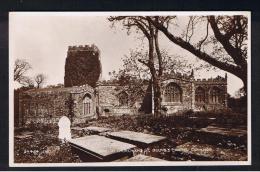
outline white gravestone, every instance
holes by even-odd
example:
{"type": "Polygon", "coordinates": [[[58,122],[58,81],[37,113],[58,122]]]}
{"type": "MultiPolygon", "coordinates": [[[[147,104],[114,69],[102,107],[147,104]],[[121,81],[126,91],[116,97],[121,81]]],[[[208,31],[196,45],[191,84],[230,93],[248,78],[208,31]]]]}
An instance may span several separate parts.
{"type": "Polygon", "coordinates": [[[59,134],[58,138],[64,141],[65,140],[70,140],[71,138],[71,128],[70,130],[71,123],[68,117],[64,116],[62,117],[61,117],[58,123],[59,129],[59,134]]]}

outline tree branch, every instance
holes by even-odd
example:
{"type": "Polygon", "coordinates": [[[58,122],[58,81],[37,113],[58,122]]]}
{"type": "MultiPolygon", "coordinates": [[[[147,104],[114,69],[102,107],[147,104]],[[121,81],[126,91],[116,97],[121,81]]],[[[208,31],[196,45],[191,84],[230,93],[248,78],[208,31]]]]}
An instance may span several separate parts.
{"type": "Polygon", "coordinates": [[[169,32],[167,28],[166,28],[161,24],[153,20],[149,16],[148,20],[161,31],[165,34],[166,37],[174,43],[187,50],[202,60],[203,60],[212,65],[226,71],[234,74],[240,78],[241,78],[241,74],[242,70],[240,67],[230,64],[229,64],[219,61],[208,54],[199,50],[189,43],[185,41],[181,38],[180,37],[176,37],[171,33],[169,32]]]}
{"type": "Polygon", "coordinates": [[[247,65],[247,64],[244,57],[242,55],[241,51],[238,49],[233,47],[229,41],[229,39],[222,34],[219,29],[217,25],[217,24],[216,20],[214,16],[209,16],[208,19],[209,22],[216,38],[222,45],[223,47],[229,55],[233,58],[235,63],[238,65],[240,64],[242,67],[246,67],[247,65]]]}

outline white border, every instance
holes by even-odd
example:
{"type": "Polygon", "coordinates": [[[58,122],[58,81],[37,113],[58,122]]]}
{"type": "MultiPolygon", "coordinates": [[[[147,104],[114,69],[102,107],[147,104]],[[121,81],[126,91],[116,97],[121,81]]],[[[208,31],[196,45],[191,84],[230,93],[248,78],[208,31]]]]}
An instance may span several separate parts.
{"type": "Polygon", "coordinates": [[[132,15],[130,16],[139,15],[176,15],[180,16],[193,15],[244,15],[248,17],[248,41],[249,39],[248,46],[248,101],[247,99],[248,107],[247,129],[248,135],[248,161],[186,161],[178,162],[180,161],[142,162],[109,162],[73,163],[14,163],[14,117],[13,98],[14,94],[13,70],[14,60],[11,56],[10,48],[12,41],[12,34],[9,33],[9,166],[12,167],[101,167],[105,166],[109,167],[122,166],[209,166],[230,165],[234,166],[241,165],[251,165],[251,126],[251,11],[213,11],[209,12],[201,11],[194,11],[186,12],[188,11],[182,12],[9,12],[9,28],[13,27],[12,26],[12,16],[15,16],[17,14],[27,16],[35,15],[36,16],[95,16],[103,16],[132,15]]]}

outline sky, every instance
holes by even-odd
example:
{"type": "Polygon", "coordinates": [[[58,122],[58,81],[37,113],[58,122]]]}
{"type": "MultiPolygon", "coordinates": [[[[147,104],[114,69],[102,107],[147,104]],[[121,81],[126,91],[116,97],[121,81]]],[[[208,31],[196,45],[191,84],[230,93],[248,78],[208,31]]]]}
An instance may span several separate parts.
{"type": "MultiPolygon", "coordinates": [[[[109,79],[108,73],[118,69],[123,66],[122,59],[124,56],[129,54],[131,49],[136,49],[139,47],[144,47],[145,43],[139,39],[139,36],[135,34],[127,35],[127,32],[118,25],[117,27],[111,29],[111,24],[107,19],[108,16],[94,16],[87,13],[28,13],[16,12],[9,15],[9,58],[12,66],[16,58],[17,59],[24,59],[30,63],[33,68],[26,74],[30,76],[34,76],[39,73],[44,73],[47,77],[45,85],[53,85],[64,82],[64,73],[65,61],[67,54],[68,46],[94,44],[101,50],[102,76],[101,74],[102,79],[109,79]]],[[[162,36],[160,40],[159,39],[162,48],[170,52],[170,54],[182,56],[189,59],[194,63],[198,62],[197,58],[187,51],[170,42],[166,37],[162,36]]],[[[232,95],[240,88],[243,86],[241,80],[228,72],[228,93],[232,95]]],[[[212,70],[210,71],[202,71],[195,73],[195,78],[206,78],[215,77],[219,75],[224,77],[225,71],[218,70],[216,71],[212,70]]],[[[14,87],[18,87],[17,82],[14,87]]]]}

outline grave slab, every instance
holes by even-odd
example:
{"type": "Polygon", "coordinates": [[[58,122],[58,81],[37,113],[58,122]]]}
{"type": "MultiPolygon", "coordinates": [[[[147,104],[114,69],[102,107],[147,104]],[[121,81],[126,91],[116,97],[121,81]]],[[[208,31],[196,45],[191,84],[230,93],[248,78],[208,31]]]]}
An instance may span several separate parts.
{"type": "Polygon", "coordinates": [[[224,128],[213,126],[207,126],[209,127],[199,129],[199,130],[196,131],[201,132],[209,133],[218,134],[226,136],[230,136],[241,137],[246,135],[247,133],[248,132],[244,129],[236,129],[228,128],[224,128]]]}
{"type": "Polygon", "coordinates": [[[237,161],[246,161],[247,159],[247,157],[246,152],[241,151],[232,149],[227,149],[214,146],[215,145],[202,144],[190,142],[187,142],[187,143],[180,145],[175,148],[175,152],[180,153],[184,155],[187,155],[195,157],[195,159],[198,158],[201,160],[216,160],[237,161]]]}
{"type": "Polygon", "coordinates": [[[89,135],[91,136],[87,136],[79,138],[69,140],[69,142],[72,147],[83,161],[92,162],[104,162],[111,161],[125,157],[131,157],[133,154],[131,150],[135,148],[135,146],[131,144],[126,143],[111,139],[106,137],[95,135],[89,135]]]}
{"type": "Polygon", "coordinates": [[[166,139],[166,137],[154,135],[141,133],[140,132],[126,131],[119,131],[117,132],[113,132],[107,133],[108,137],[112,137],[111,138],[126,142],[137,145],[138,146],[142,147],[146,147],[152,144],[162,141],[166,139]]]}
{"type": "Polygon", "coordinates": [[[32,137],[32,135],[18,135],[14,137],[18,139],[23,139],[32,137]]]}
{"type": "Polygon", "coordinates": [[[100,133],[111,131],[111,129],[110,128],[100,127],[92,126],[91,126],[84,128],[85,131],[89,131],[93,133],[97,133],[95,134],[100,133]]]}
{"type": "Polygon", "coordinates": [[[20,134],[22,135],[31,135],[35,132],[25,131],[20,134]]]}
{"type": "Polygon", "coordinates": [[[131,161],[131,162],[135,161],[139,162],[140,161],[167,161],[165,160],[149,156],[143,155],[144,154],[140,154],[138,155],[137,155],[126,160],[127,161],[131,161]]]}
{"type": "Polygon", "coordinates": [[[80,131],[82,131],[84,128],[76,126],[77,127],[72,127],[71,130],[80,131]]]}

